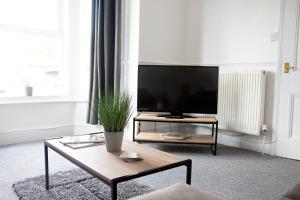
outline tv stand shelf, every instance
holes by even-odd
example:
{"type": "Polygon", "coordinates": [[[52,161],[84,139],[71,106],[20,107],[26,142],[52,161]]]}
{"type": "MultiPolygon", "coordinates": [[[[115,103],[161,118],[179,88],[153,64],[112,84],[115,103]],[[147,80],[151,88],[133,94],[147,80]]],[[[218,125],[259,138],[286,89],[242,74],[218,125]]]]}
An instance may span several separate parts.
{"type": "Polygon", "coordinates": [[[206,117],[184,118],[180,119],[174,118],[159,117],[154,114],[145,114],[141,113],[136,116],[133,120],[133,141],[142,142],[166,143],[187,144],[210,145],[212,151],[215,156],[217,152],[217,145],[218,125],[218,120],[214,117],[206,117]],[[142,132],[140,129],[140,122],[155,122],[178,123],[182,123],[205,124],[211,124],[211,135],[192,135],[185,139],[180,140],[174,139],[163,139],[158,132],[142,132]],[[136,130],[136,124],[138,122],[137,132],[136,130]]]}

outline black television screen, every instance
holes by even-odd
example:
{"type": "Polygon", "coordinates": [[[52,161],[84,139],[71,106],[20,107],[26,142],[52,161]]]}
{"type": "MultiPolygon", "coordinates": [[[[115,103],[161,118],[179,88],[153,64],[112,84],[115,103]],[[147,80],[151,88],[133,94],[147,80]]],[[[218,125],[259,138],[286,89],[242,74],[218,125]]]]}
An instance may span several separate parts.
{"type": "Polygon", "coordinates": [[[218,87],[219,67],[205,66],[189,66],[143,65],[139,65],[138,70],[138,90],[137,109],[138,111],[159,112],[169,112],[173,115],[182,115],[182,113],[192,113],[215,114],[217,113],[218,87]]]}

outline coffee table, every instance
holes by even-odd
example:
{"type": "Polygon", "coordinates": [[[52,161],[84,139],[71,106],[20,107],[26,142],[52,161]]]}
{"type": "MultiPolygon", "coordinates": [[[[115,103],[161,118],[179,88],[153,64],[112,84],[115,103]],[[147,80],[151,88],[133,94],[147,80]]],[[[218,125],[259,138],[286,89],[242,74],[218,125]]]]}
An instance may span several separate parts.
{"type": "Polygon", "coordinates": [[[110,153],[106,151],[105,145],[94,146],[78,149],[73,149],[63,145],[59,142],[60,138],[55,138],[53,139],[47,139],[44,141],[45,159],[45,174],[46,190],[49,190],[49,171],[48,152],[48,148],[53,150],[90,174],[107,184],[111,187],[111,200],[117,200],[117,184],[126,181],[140,177],[182,166],[187,166],[186,179],[186,183],[191,185],[191,175],[192,161],[189,159],[181,157],[155,149],[148,146],[123,140],[122,150],[142,153],[143,160],[134,162],[124,162],[119,157],[120,153],[110,153]]]}

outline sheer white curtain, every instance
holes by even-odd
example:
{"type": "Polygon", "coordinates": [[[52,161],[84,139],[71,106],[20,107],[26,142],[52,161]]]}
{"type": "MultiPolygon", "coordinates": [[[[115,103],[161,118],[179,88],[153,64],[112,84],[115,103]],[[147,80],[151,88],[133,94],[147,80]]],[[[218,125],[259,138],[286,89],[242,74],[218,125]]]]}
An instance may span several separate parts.
{"type": "MultiPolygon", "coordinates": [[[[137,76],[138,62],[139,40],[139,22],[140,0],[124,0],[122,6],[123,13],[122,18],[122,51],[121,55],[122,61],[121,89],[128,92],[132,95],[133,101],[133,118],[136,114],[136,109],[137,101],[136,103],[137,95],[137,76]]],[[[132,138],[132,121],[131,119],[128,125],[125,130],[125,138],[130,139],[132,138]]]]}

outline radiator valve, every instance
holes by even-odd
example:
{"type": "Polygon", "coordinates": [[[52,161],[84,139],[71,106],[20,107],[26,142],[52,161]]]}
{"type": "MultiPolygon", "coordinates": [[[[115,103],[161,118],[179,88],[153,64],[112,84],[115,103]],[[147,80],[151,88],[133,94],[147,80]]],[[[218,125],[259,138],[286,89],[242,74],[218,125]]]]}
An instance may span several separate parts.
{"type": "Polygon", "coordinates": [[[265,123],[262,127],[262,131],[263,133],[267,132],[268,128],[268,127],[265,123]]]}

